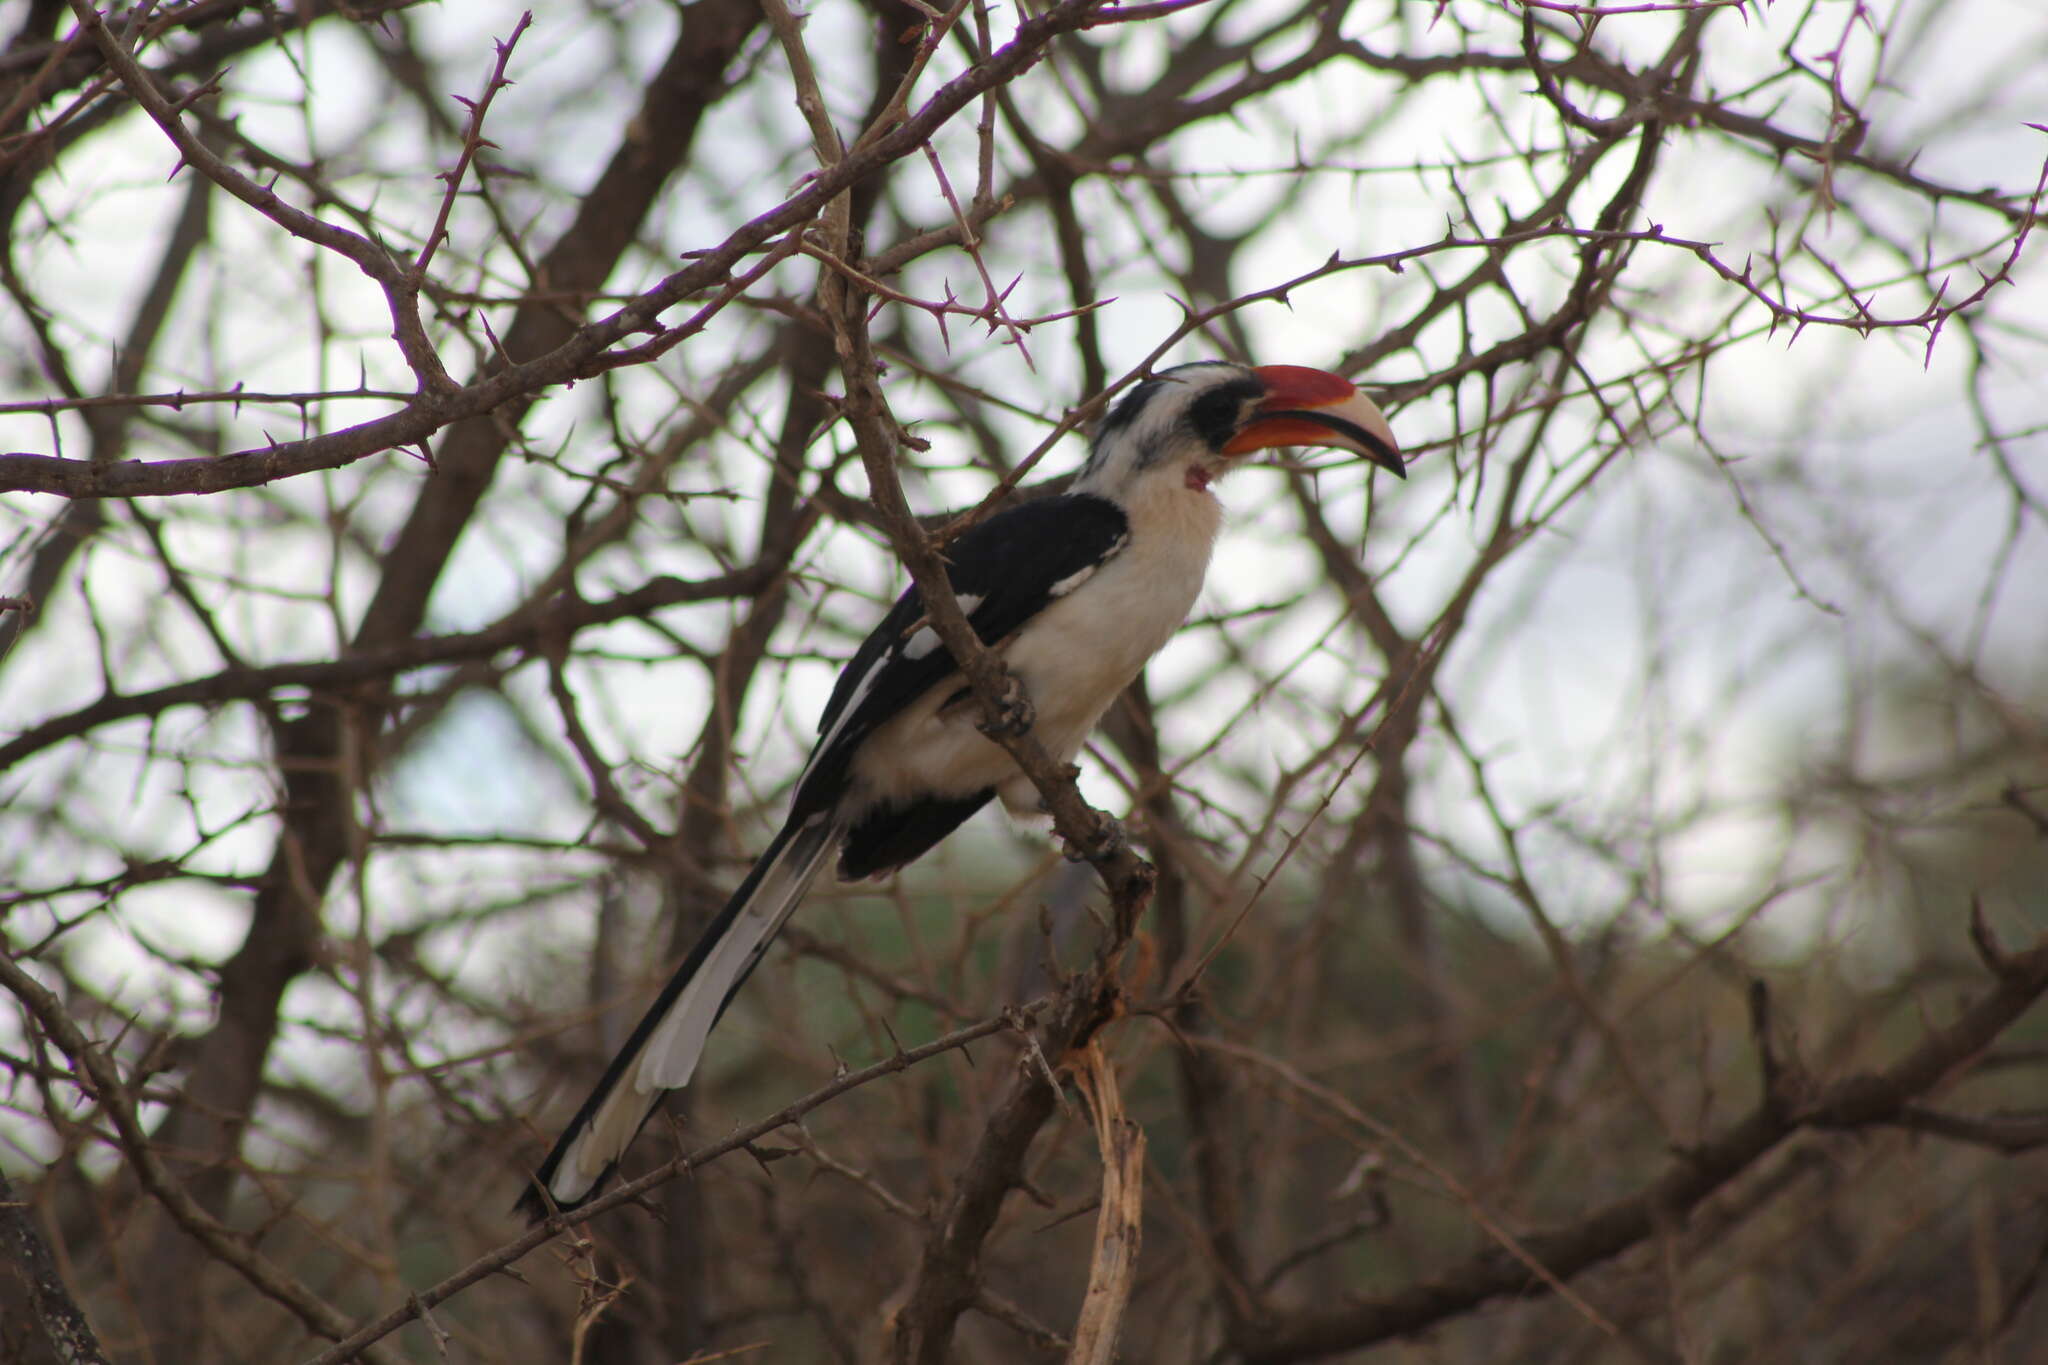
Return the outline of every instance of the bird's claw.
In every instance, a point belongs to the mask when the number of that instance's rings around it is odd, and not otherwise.
[[[1094,837],[1085,845],[1067,844],[1063,851],[1064,858],[1070,863],[1079,863],[1114,854],[1126,846],[1128,840],[1123,824],[1112,816],[1097,811],[1098,821]]]
[[[1006,678],[1004,693],[995,705],[996,715],[993,720],[984,720],[979,727],[983,733],[993,737],[1001,736],[1020,737],[1029,731],[1035,722],[1035,708],[1026,694],[1022,684],[1015,676]]]

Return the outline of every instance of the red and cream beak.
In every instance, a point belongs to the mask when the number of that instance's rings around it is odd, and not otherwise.
[[[1255,366],[1253,371],[1266,385],[1267,395],[1245,427],[1222,448],[1223,454],[1236,456],[1278,446],[1328,447],[1349,450],[1405,479],[1405,466],[1391,429],[1378,406],[1346,378],[1317,369],[1290,365]]]

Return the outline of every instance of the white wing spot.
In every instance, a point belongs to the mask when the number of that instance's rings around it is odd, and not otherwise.
[[[1104,550],[1095,562],[1051,584],[1048,589],[1048,597],[1055,600],[1067,596],[1091,578],[1103,564],[1107,563],[1122,551],[1129,544],[1129,533],[1125,532],[1118,535]]]
[[[844,727],[856,711],[890,661],[890,655],[886,653],[872,664],[847,699],[846,703],[836,714],[829,717],[830,729],[825,728],[828,717],[820,717],[820,739],[798,779],[799,787],[807,779],[816,761],[830,751]]]
[[[857,710],[889,662],[886,652],[883,657],[875,659],[848,698],[835,720],[834,730]]]
[[[927,624],[916,631],[900,648],[901,656],[913,661],[921,660],[937,648],[940,642],[933,628]],[[986,600],[984,594],[956,594],[956,601],[964,616],[970,616]]]
[[[1048,590],[1049,597],[1057,599],[1068,595],[1096,573],[1097,565],[1089,565],[1070,575],[1051,584]]]

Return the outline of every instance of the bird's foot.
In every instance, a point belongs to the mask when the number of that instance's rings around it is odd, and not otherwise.
[[[1067,862],[1078,863],[1113,854],[1128,845],[1128,838],[1123,823],[1103,812],[1097,812],[1097,827],[1093,837],[1084,845],[1068,843],[1062,852]]]
[[[1035,800],[1028,810],[1038,815],[1056,819],[1052,805],[1044,795],[1036,793],[1033,788]],[[1082,772],[1078,764],[1066,763],[1060,767],[1060,776],[1069,782],[1078,782]],[[1013,813],[1024,813],[1024,806],[1012,806]]]
[[[982,732],[992,737],[1006,736],[1020,737],[1029,731],[1035,722],[1035,709],[1019,680],[1013,675],[1006,678],[1004,693],[996,705],[996,717],[991,721],[984,720],[979,727]]]

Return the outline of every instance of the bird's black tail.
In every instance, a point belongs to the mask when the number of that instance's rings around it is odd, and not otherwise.
[[[540,1167],[516,1207],[535,1221],[548,1215],[550,1208],[573,1209],[596,1195],[666,1091],[686,1085],[693,1074],[712,1026],[845,835],[845,826],[828,812],[818,812],[802,823],[785,826],[709,926],[633,1032]]]

